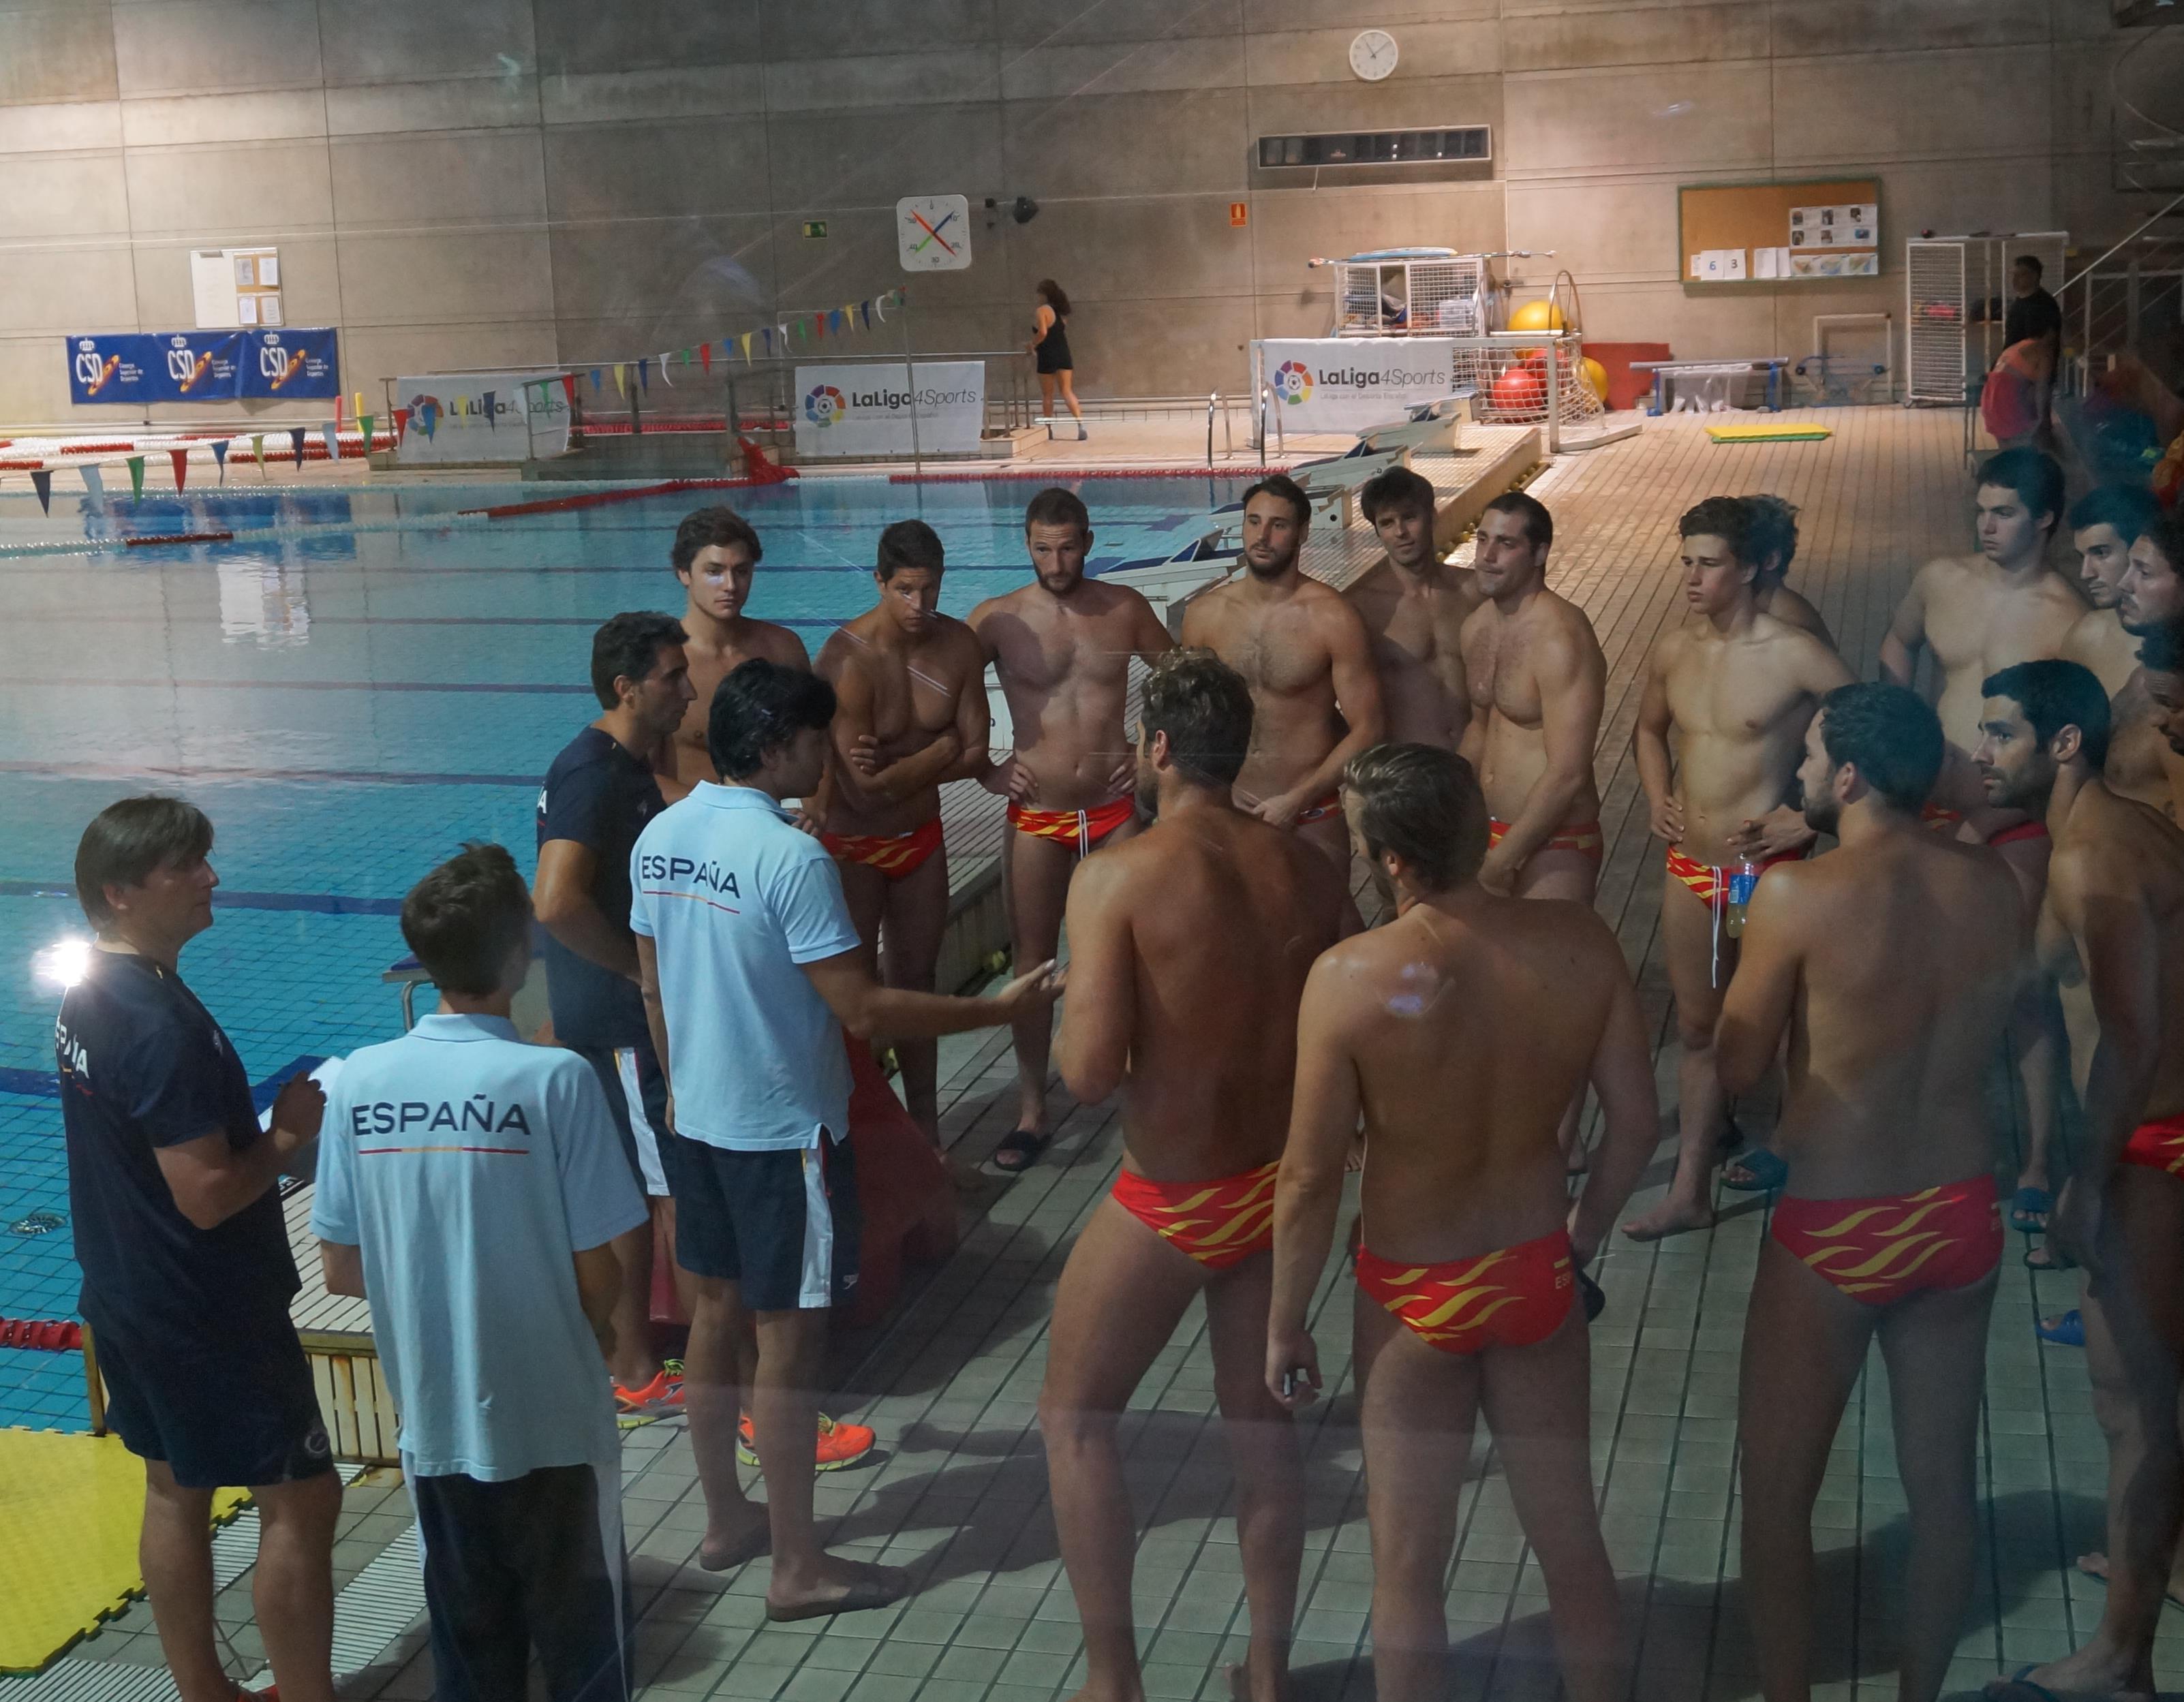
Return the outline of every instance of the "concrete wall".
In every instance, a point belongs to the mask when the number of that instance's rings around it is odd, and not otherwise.
[[[1045,210],[1029,226],[979,229],[973,269],[914,279],[916,337],[927,349],[998,348],[1026,336],[1031,281],[1050,273],[1072,292],[1079,382],[1089,393],[1175,393],[1242,387],[1250,337],[1324,330],[1327,278],[1304,260],[1387,243],[1552,248],[1580,283],[1589,335],[1670,342],[1680,355],[1806,353],[1816,312],[1901,309],[1901,240],[1922,227],[2120,233],[2134,202],[2110,192],[2106,69],[2122,42],[2105,0],[0,0],[0,421],[68,418],[62,333],[188,325],[191,247],[277,242],[291,324],[340,326],[347,388],[420,368],[632,359],[896,284],[892,203],[911,192],[1037,197]],[[1680,181],[1880,173],[1887,277],[1700,294],[1680,282],[1674,194]],[[1279,187],[1249,164],[1261,133],[1476,123],[1494,126],[1495,163],[1468,180]],[[1346,49],[1366,25],[1397,36],[1400,69],[1377,86],[1351,75]]]

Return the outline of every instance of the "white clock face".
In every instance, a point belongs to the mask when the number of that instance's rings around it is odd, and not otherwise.
[[[1396,68],[1399,54],[1396,41],[1387,31],[1372,28],[1357,34],[1349,49],[1349,62],[1355,74],[1362,80],[1375,81],[1386,78]]]
[[[911,272],[966,269],[972,264],[971,221],[967,198],[961,194],[908,197],[898,202],[897,216],[900,263],[905,270]]]

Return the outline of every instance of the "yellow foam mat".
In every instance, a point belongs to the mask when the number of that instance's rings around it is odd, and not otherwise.
[[[1707,436],[1716,443],[1728,443],[1786,441],[1822,441],[1832,437],[1832,428],[1806,424],[1784,424],[1780,425],[1726,425],[1706,426]]]
[[[144,1589],[136,1553],[145,1493],[143,1463],[125,1450],[118,1438],[0,1428],[0,1674],[35,1674],[123,1609]],[[245,1491],[228,1488],[214,1497],[214,1524],[231,1520],[249,1501]]]

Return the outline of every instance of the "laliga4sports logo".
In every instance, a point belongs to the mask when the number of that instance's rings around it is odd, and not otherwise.
[[[1273,375],[1273,387],[1277,394],[1285,403],[1295,404],[1307,401],[1313,392],[1313,381],[1309,370],[1301,361],[1289,360],[1281,364]]]
[[[804,399],[804,409],[806,419],[820,428],[827,428],[844,417],[848,410],[848,404],[842,392],[832,385],[821,384],[811,390]]]

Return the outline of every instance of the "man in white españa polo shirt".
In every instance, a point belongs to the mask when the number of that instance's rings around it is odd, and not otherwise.
[[[1051,1003],[1059,982],[1045,963],[988,998],[959,998],[879,985],[873,976],[827,850],[794,826],[781,801],[816,793],[826,765],[835,692],[817,676],[754,658],[722,680],[709,706],[708,749],[724,784],[703,783],[648,824],[632,854],[632,915],[650,1031],[669,1085],[678,1200],[676,1259],[698,1283],[686,1361],[685,1405],[709,1518],[699,1564],[717,1571],[772,1549],[767,1616],[787,1621],[886,1605],[908,1589],[902,1571],[839,1560],[820,1548],[812,1519],[813,1435],[829,1307],[855,1282],[859,1223],[847,1129],[850,1080],[844,1028],[858,1040],[921,1038],[1001,1024]],[[737,1335],[746,1310],[755,1319],[760,1355],[749,1404],[767,1499],[762,1507],[745,1499],[736,1474]]]
[[[511,857],[500,845],[473,844],[426,876],[404,900],[402,932],[443,995],[438,1009],[400,1039],[358,1050],[345,1064],[329,1102],[312,1220],[330,1292],[368,1296],[378,1349],[400,1416],[400,1455],[418,1513],[437,1696],[444,1702],[521,1702],[533,1644],[556,1702],[627,1702],[631,1647],[621,1529],[618,1432],[604,1368],[621,1277],[613,1243],[647,1215],[594,1069],[571,1050],[522,1044],[510,1019],[510,1003],[530,969],[532,905]]]

